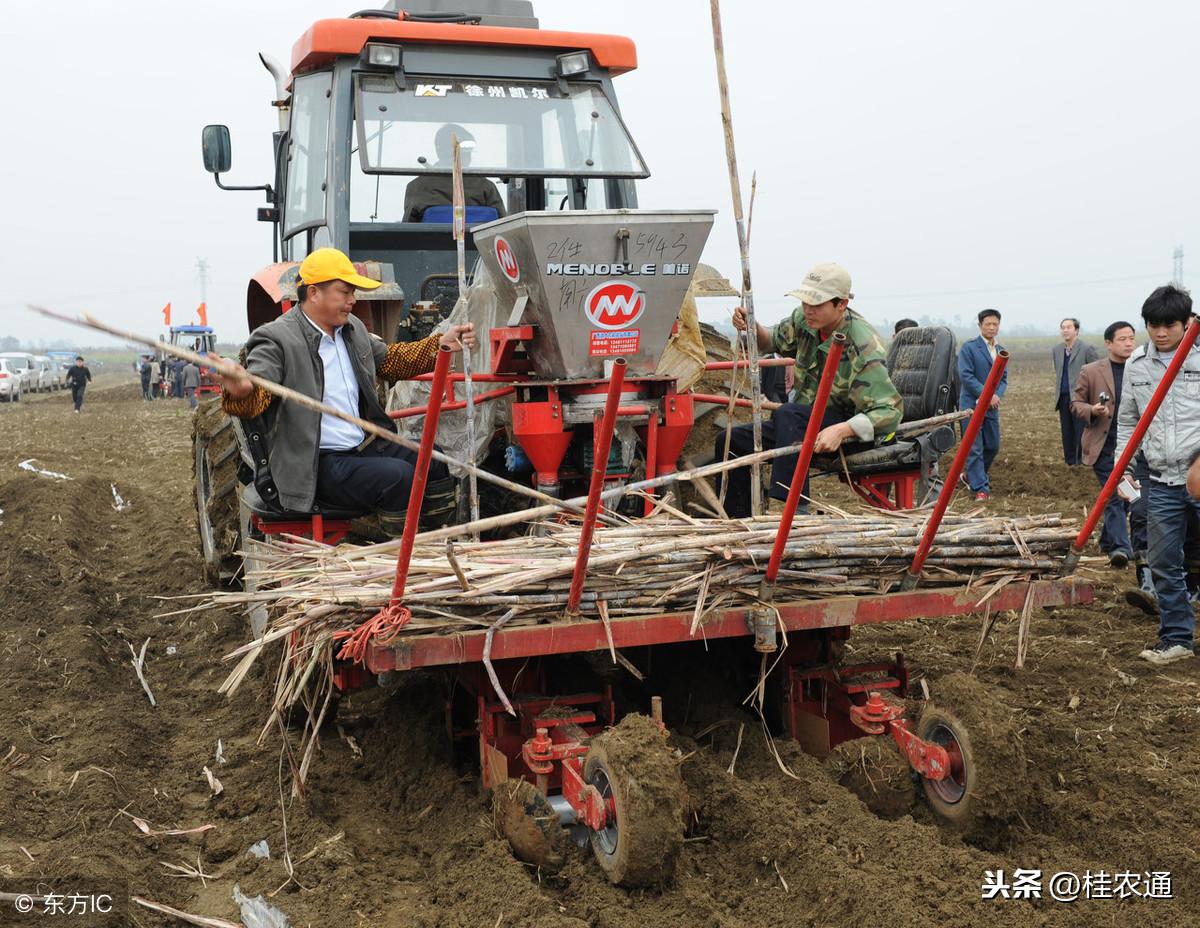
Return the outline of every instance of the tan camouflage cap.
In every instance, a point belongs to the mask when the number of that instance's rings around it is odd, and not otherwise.
[[[819,264],[812,268],[804,278],[800,287],[785,294],[806,304],[817,305],[833,299],[845,300],[852,298],[850,274],[838,264],[830,262]]]

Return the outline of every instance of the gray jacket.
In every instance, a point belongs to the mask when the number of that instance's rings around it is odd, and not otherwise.
[[[197,389],[200,384],[200,369],[195,363],[189,363],[183,368],[182,375],[182,384],[184,389]]]
[[[251,373],[293,389],[318,400],[324,396],[324,368],[319,355],[320,334],[298,307],[254,330],[246,344],[245,368]],[[278,489],[280,504],[287,510],[305,512],[314,511],[321,414],[293,403],[274,401],[264,414],[270,458],[271,474]],[[378,400],[375,386],[377,366],[387,357],[387,345],[370,336],[364,324],[352,314],[342,332],[359,387],[359,416],[395,432],[395,426]]]
[[[1148,429],[1141,445],[1153,479],[1161,483],[1173,486],[1185,484],[1190,454],[1200,445],[1200,345],[1195,345],[1189,354]],[[1136,352],[1126,364],[1117,421],[1118,432],[1117,445],[1120,450],[1125,448],[1140,417],[1166,370],[1167,362],[1151,344]]]
[[[1068,368],[1068,407],[1070,402],[1070,397],[1078,380],[1080,371],[1085,364],[1098,360],[1099,354],[1095,348],[1078,339],[1074,344]],[[1060,341],[1052,349],[1052,356],[1055,373],[1055,409],[1057,409],[1061,398],[1061,386],[1064,362],[1066,355],[1066,345]]]

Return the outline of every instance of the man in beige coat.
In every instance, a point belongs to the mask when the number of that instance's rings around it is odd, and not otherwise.
[[[1104,333],[1107,356],[1084,365],[1081,369],[1072,394],[1071,413],[1086,425],[1081,441],[1083,463],[1091,466],[1101,486],[1106,483],[1113,470],[1117,439],[1115,416],[1122,392],[1125,364],[1135,349],[1135,331],[1131,323],[1121,321],[1112,323]],[[1112,567],[1124,567],[1133,555],[1127,521],[1129,504],[1114,493],[1105,508],[1100,539],[1100,551],[1108,555]]]

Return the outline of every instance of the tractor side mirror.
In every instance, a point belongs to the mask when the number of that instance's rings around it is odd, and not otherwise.
[[[207,125],[202,132],[202,150],[205,169],[210,173],[217,174],[229,172],[231,164],[231,145],[228,127],[224,125]]]

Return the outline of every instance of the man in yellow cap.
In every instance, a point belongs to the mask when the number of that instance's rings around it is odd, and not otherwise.
[[[795,358],[793,400],[782,405],[762,427],[763,447],[772,448],[799,443],[804,437],[833,333],[842,332],[847,338],[814,448],[816,453],[834,453],[846,442],[870,442],[890,436],[902,419],[902,399],[889,378],[883,342],[868,322],[848,305],[852,297],[850,274],[837,263],[816,264],[807,274],[799,288],[786,294],[801,301],[791,315],[770,329],[758,323],[755,334],[759,350]],[[730,471],[725,509],[734,518],[750,515],[750,483],[748,469]],[[787,498],[798,455],[789,455],[773,459],[768,494],[774,500]],[[753,451],[752,425],[746,424],[732,428],[730,447],[734,457]],[[740,306],[733,313],[733,324],[740,332],[747,329],[747,317]],[[718,459],[724,456],[724,434],[717,436],[715,453]],[[807,480],[802,492],[807,496]]]
[[[277,319],[254,330],[247,343],[243,370],[299,391],[337,409],[394,431],[395,427],[376,396],[376,377],[392,382],[432,371],[439,347],[472,349],[476,343],[472,324],[457,325],[417,342],[388,344],[370,335],[362,321],[352,314],[357,290],[373,290],[381,284],[359,274],[345,253],[333,248],[320,248],[300,263],[296,306]],[[246,419],[263,416],[270,451],[269,470],[283,510],[309,513],[324,507],[379,512],[385,531],[398,532],[403,526],[416,454],[387,441],[375,441],[360,428],[341,419],[279,400],[243,376],[220,377],[223,387],[222,406],[227,413]],[[443,463],[431,463],[424,515],[447,517],[453,505],[454,483]]]

